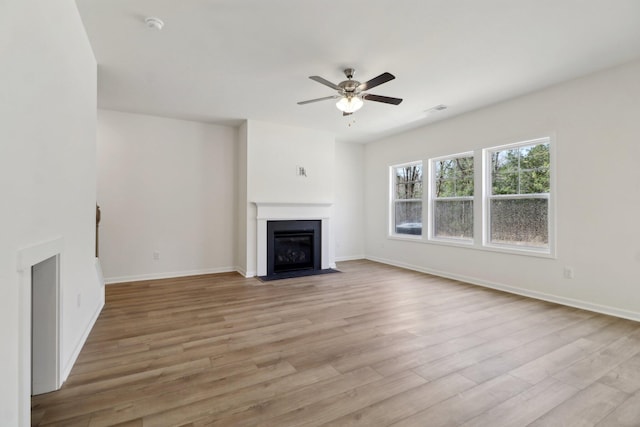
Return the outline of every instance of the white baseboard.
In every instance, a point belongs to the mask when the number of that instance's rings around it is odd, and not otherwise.
[[[256,277],[256,273],[253,271],[247,271],[238,266],[236,266],[234,271],[246,278]]]
[[[209,274],[225,273],[238,271],[236,267],[221,267],[217,268],[194,270],[174,272],[156,273],[138,275],[111,277],[105,278],[105,284],[111,284],[141,281],[162,279],[182,277]]]
[[[344,256],[336,257],[335,260],[337,262],[347,261],[358,260],[366,259],[365,255],[347,255],[349,256]]]
[[[103,291],[102,296],[97,308],[84,331],[83,335],[77,343],[71,356],[67,361],[62,372],[61,373],[60,384],[64,383],[68,377],[84,345],[103,308],[105,303],[104,297],[104,293]]]
[[[504,284],[492,282],[472,277],[450,273],[386,259],[371,256],[367,256],[366,259],[381,263],[437,276],[472,284],[506,292],[555,303],[576,308],[635,321],[640,321],[640,313],[608,306],[601,305],[586,301],[573,299],[515,287]]]

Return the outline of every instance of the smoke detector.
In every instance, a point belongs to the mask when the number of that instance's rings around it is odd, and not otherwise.
[[[147,17],[145,20],[147,27],[153,29],[157,30],[161,30],[164,26],[164,22],[160,19],[156,17]]]

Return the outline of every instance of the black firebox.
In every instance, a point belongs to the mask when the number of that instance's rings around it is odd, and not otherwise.
[[[278,221],[267,221],[267,277],[298,271],[313,270],[321,270],[321,220],[280,220]]]

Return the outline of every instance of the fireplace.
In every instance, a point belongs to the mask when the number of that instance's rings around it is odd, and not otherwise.
[[[321,270],[321,220],[280,220],[278,221],[267,221],[267,276],[271,276],[300,271]]]
[[[319,225],[314,234],[314,257],[318,259],[320,263],[319,271],[327,270],[336,268],[334,257],[334,252],[332,236],[332,224],[331,220],[332,208],[332,203],[292,203],[270,202],[254,202],[256,208],[255,249],[255,270],[250,269],[245,273],[249,277],[256,276],[264,278],[270,276],[267,266],[268,248],[272,244],[267,242],[268,238],[267,224],[271,222],[277,223],[286,222],[291,222],[298,225],[302,222],[311,221]],[[315,274],[316,270],[299,270],[299,274],[306,271]],[[248,238],[248,254],[251,250],[250,243],[252,238]],[[296,274],[292,273],[273,273],[278,275]],[[250,228],[247,233],[252,233]],[[249,261],[247,266],[252,266]]]

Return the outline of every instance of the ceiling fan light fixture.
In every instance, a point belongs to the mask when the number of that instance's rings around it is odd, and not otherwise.
[[[358,96],[352,96],[350,97],[344,96],[340,98],[336,104],[336,107],[341,111],[345,113],[352,113],[360,109],[363,105],[363,100]]]

